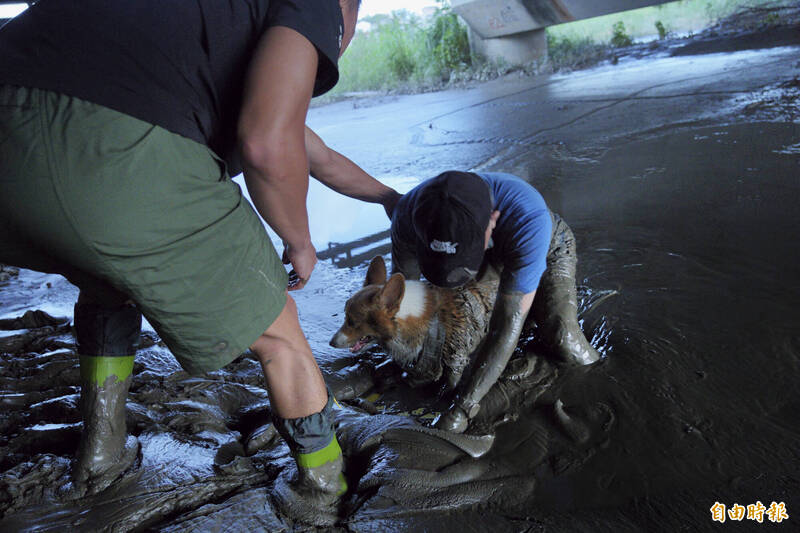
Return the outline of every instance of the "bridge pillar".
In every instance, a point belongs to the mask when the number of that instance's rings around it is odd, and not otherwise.
[[[522,65],[537,60],[547,58],[547,42],[545,29],[536,29],[494,38],[483,38],[470,28],[468,33],[471,51],[474,53],[495,61],[501,61],[509,65]]]
[[[549,0],[531,5],[539,6],[533,14],[528,7],[532,0],[451,0],[452,10],[466,21],[470,29],[469,33],[471,50],[492,60],[499,60],[512,65],[524,64],[546,56],[547,46],[544,28],[550,23],[559,21],[559,15],[553,9]]]

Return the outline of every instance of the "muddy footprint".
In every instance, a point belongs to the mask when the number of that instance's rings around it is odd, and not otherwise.
[[[562,400],[558,399],[553,406],[553,413],[558,426],[574,443],[583,445],[592,441],[597,442],[607,435],[615,420],[613,412],[609,406],[603,403],[599,402],[588,408],[584,414],[575,413],[567,414]]]
[[[559,475],[577,468],[591,458],[599,448],[603,448],[608,445],[609,435],[616,418],[613,412],[609,406],[601,402],[596,403],[588,407],[572,407],[566,408],[561,400],[557,400],[553,406],[553,417],[556,424],[563,434],[567,436],[573,444],[555,455],[550,459],[554,475]]]

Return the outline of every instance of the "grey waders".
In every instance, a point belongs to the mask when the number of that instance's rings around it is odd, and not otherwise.
[[[553,223],[553,235],[547,257],[547,267],[540,281],[532,307],[533,317],[542,332],[542,339],[552,354],[562,361],[582,365],[594,363],[600,359],[600,354],[593,348],[584,335],[577,318],[576,270],[577,260],[576,244],[573,232],[560,216],[551,212]]]

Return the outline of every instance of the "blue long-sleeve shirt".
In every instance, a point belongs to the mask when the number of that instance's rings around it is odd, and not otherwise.
[[[542,196],[534,187],[516,176],[505,173],[480,173],[475,173],[488,183],[494,198],[494,209],[499,211],[500,215],[492,235],[492,240],[484,258],[502,269],[500,292],[507,293],[516,292],[529,293],[535,291],[546,268],[546,259],[552,235],[552,218]],[[424,182],[402,196],[394,210],[392,222],[392,270],[401,272],[410,279],[419,279],[420,270],[416,254],[416,234],[412,221],[413,206]]]

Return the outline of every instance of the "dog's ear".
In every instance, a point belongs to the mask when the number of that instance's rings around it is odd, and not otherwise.
[[[386,283],[387,273],[385,263],[382,256],[375,256],[371,261],[369,266],[364,284],[364,286],[382,284]]]
[[[405,289],[405,277],[400,273],[396,273],[391,276],[383,288],[380,293],[380,300],[382,305],[389,311],[390,315],[394,315],[399,309],[400,304],[403,298]]]

